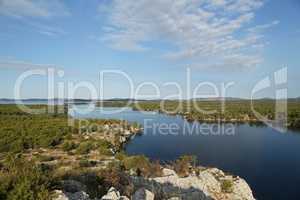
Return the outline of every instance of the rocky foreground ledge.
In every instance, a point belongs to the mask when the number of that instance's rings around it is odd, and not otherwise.
[[[125,200],[129,199],[138,200],[152,200],[156,199],[179,200],[254,200],[254,198],[251,190],[247,183],[242,178],[229,175],[227,175],[222,171],[216,168],[208,168],[202,169],[200,173],[192,173],[186,177],[179,177],[174,170],[164,168],[162,177],[146,178],[134,176],[130,177],[135,189],[135,191],[132,196],[124,196],[114,188],[110,188],[106,195],[104,195],[100,200]],[[85,190],[85,186],[75,181],[68,182],[69,191],[56,190],[54,200],[92,200],[86,192]]]

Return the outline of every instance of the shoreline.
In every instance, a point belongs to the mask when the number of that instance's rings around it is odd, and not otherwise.
[[[229,200],[233,199],[248,200],[254,200],[252,190],[245,180],[237,176],[225,173],[221,170],[213,167],[206,167],[193,165],[193,158],[190,156],[183,156],[170,164],[165,165],[159,164],[152,164],[155,162],[150,160],[145,162],[151,163],[152,167],[156,167],[155,171],[156,175],[151,173],[145,176],[144,171],[145,169],[137,167],[140,165],[143,166],[144,159],[148,160],[148,158],[138,155],[131,156],[121,153],[127,143],[137,134],[139,134],[142,128],[130,132],[130,135],[124,128],[123,132],[119,132],[119,140],[121,144],[118,151],[115,151],[109,161],[102,168],[110,170],[110,164],[117,162],[117,163],[130,162],[126,160],[136,159],[140,160],[131,166],[121,173],[129,179],[134,188],[134,192],[129,195],[123,194],[122,187],[118,189],[111,186],[106,195],[102,196],[101,199],[117,200],[134,198],[134,199],[142,193],[147,193],[152,199],[163,196],[163,199],[171,199],[175,198],[184,199],[188,198],[192,199],[196,199],[200,198],[204,200]],[[83,200],[91,200],[88,193],[86,191],[77,189],[77,191],[72,193],[61,190],[54,191],[58,197],[53,199],[57,200],[77,198],[80,196],[84,196]],[[83,135],[97,138],[99,133],[94,132],[85,134]],[[138,200],[149,200],[146,197],[140,198],[139,196]],[[126,140],[120,139],[126,135]],[[112,127],[106,127],[106,129],[111,129]],[[112,139],[105,138],[109,141]],[[118,149],[115,145],[113,148]]]
[[[191,117],[188,114],[180,112],[175,112],[177,113],[171,112],[166,112],[159,110],[146,110],[148,109],[143,110],[135,109],[133,107],[133,111],[148,112],[154,112],[159,114],[163,114],[171,116],[179,116],[186,120],[186,121],[191,123],[195,122],[204,123],[220,123],[224,124],[228,123],[235,124],[251,124],[264,125],[266,124],[262,121],[258,119],[254,118],[250,118],[247,116],[244,117],[247,119],[241,119],[233,118],[229,119],[219,118],[206,118],[202,119]],[[287,122],[285,126],[289,129],[292,130],[296,130],[300,129],[300,127],[296,126],[292,126],[291,123]],[[266,122],[271,123],[275,123],[271,120],[269,118]]]
[[[187,194],[193,194],[193,199],[201,198],[206,200],[240,199],[254,200],[253,195],[248,184],[241,178],[227,174],[220,170],[215,168],[195,166],[194,156],[182,156],[168,165],[161,164],[141,155],[129,156],[122,152],[125,143],[129,142],[133,135],[137,134],[142,127],[119,120],[87,119],[91,126],[83,126],[75,119],[73,128],[67,125],[67,114],[40,114],[34,115],[22,113],[14,106],[2,106],[2,119],[8,123],[3,123],[3,129],[10,123],[16,130],[17,143],[9,143],[5,150],[1,155],[0,166],[5,176],[17,181],[12,186],[5,188],[6,194],[15,193],[19,188],[19,184],[24,184],[29,187],[26,191],[30,191],[31,186],[35,188],[33,195],[46,195],[48,199],[64,200],[72,199],[93,200],[105,199],[105,195],[117,190],[111,199],[129,199],[145,192],[151,196],[160,199],[188,198]],[[27,138],[20,137],[17,132],[21,126]],[[17,126],[11,120],[18,120]],[[31,182],[26,181],[29,177]],[[37,180],[41,183],[36,185]],[[5,137],[1,140],[9,139]],[[171,180],[172,184],[168,184]]]

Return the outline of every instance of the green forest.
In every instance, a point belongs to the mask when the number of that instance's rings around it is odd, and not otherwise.
[[[153,163],[147,158],[143,156],[129,156],[122,152],[120,147],[116,145],[115,141],[109,141],[105,139],[88,137],[80,132],[78,120],[75,120],[74,126],[68,126],[68,121],[67,110],[63,113],[58,113],[62,108],[58,106],[49,109],[54,109],[55,113],[47,113],[37,112],[33,114],[21,111],[16,105],[0,105],[0,200],[45,200],[53,198],[53,191],[57,189],[62,189],[64,180],[76,180],[88,186],[88,194],[94,198],[103,196],[109,188],[113,186],[126,194],[132,192],[133,188],[125,171],[130,171],[134,170],[139,175],[145,176],[156,175],[161,172],[159,163],[155,162]],[[118,126],[126,128],[130,128],[128,124],[123,121],[117,120],[87,120],[91,123],[102,126],[105,125]],[[48,107],[44,105],[32,105],[30,108],[40,109]],[[109,167],[105,162],[103,161],[110,160]],[[93,126],[90,130],[84,130],[93,132]],[[117,151],[111,152],[114,147]],[[135,123],[131,127],[136,127]]]
[[[212,122],[218,121],[229,122],[257,122],[259,121],[251,108],[251,100],[239,100],[225,101],[224,104],[220,101],[173,101],[169,100],[164,102],[158,101],[145,101],[137,102],[130,104],[134,110],[155,111],[170,114],[178,114],[184,116],[187,120],[191,121],[195,120],[199,121]],[[252,104],[254,110],[267,118],[267,119],[272,120],[275,118],[275,114],[276,102],[273,100],[255,100]],[[287,101],[287,126],[291,128],[300,128],[300,101]]]

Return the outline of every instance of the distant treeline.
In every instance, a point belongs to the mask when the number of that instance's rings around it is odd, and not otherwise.
[[[276,100],[265,99],[261,100],[254,100],[251,105],[251,100],[229,100],[225,101],[213,100],[215,101],[205,100],[190,101],[186,100],[181,101],[177,100],[157,101],[134,101],[136,102],[128,101],[106,101],[98,104],[98,106],[111,107],[116,107],[131,106],[134,110],[155,111],[170,114],[176,114],[184,116],[187,120],[192,121],[194,120],[210,122],[220,121],[227,122],[258,122],[259,120],[253,111],[253,110],[270,120],[274,120],[276,116]],[[300,128],[300,102],[292,99],[287,101],[287,126],[293,128]]]
[[[96,106],[101,107],[123,107],[132,106],[133,101],[132,103],[132,101],[124,100],[115,100],[113,101],[98,101],[96,104]]]
[[[44,148],[54,148],[70,138],[70,135],[79,133],[79,121],[74,119],[75,124],[71,127],[68,123],[68,107],[61,105],[54,106],[40,105],[27,105],[27,108],[32,109],[31,113],[21,110],[17,105],[11,104],[0,105],[0,154],[6,152],[21,153],[29,149]],[[111,119],[103,120],[88,119],[89,122],[100,124],[118,124],[123,121]]]

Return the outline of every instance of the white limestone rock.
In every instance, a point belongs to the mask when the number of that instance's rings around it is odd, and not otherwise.
[[[73,193],[67,193],[69,192],[64,193],[63,191],[57,190],[56,189],[55,194],[53,200],[92,200],[89,197],[89,195],[82,191],[77,192]]]
[[[187,177],[179,177],[174,170],[168,169],[163,169],[163,176],[159,177],[146,179],[138,178],[137,177],[132,179],[134,185],[139,188],[144,187],[151,191],[155,194],[163,194],[165,199],[172,199],[207,200],[254,200],[254,198],[251,190],[247,183],[242,178],[225,175],[223,171],[215,168],[208,168],[200,171],[199,176],[192,174]],[[232,188],[232,192],[228,193],[222,191],[221,184],[224,179],[230,180],[233,184]]]
[[[55,190],[54,192],[54,196],[53,200],[69,200],[69,198],[62,192],[64,191],[59,190]]]
[[[129,200],[129,198],[125,196],[121,196],[119,191],[118,191],[113,187],[111,187],[107,193],[107,194],[102,197],[101,200]]]

